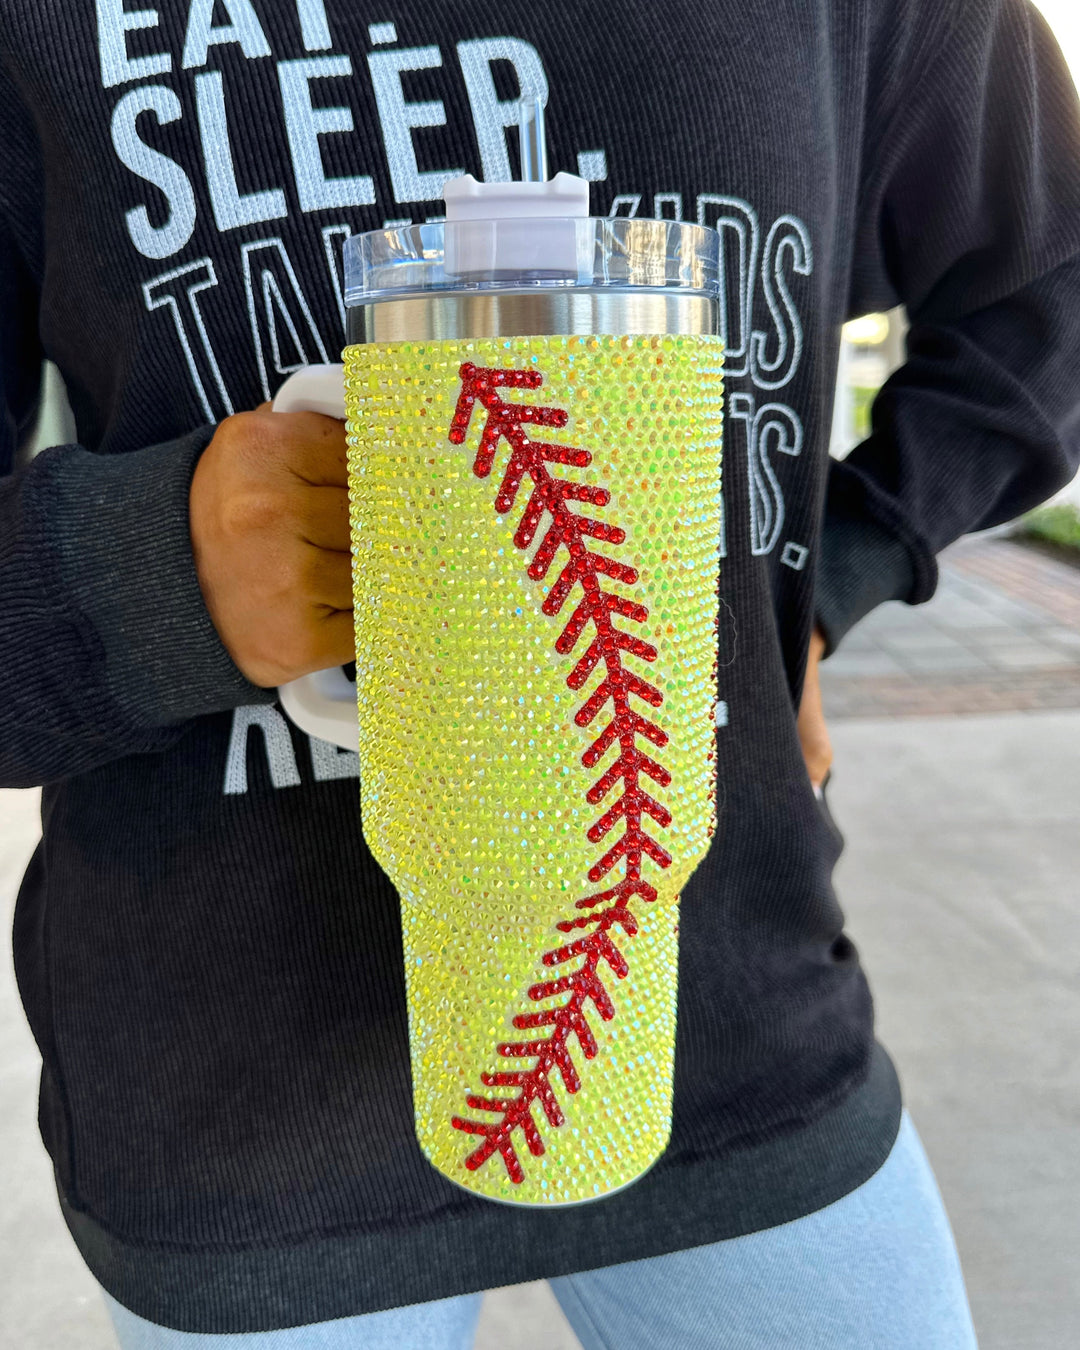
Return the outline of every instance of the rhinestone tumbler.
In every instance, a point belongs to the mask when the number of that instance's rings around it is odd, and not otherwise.
[[[454,1182],[493,1200],[548,1206],[597,1199],[635,1181],[665,1149],[670,1125],[676,1009],[679,893],[706,851],[715,822],[716,621],[721,509],[722,344],[716,334],[717,242],[714,232],[681,222],[587,217],[587,185],[561,174],[551,184],[447,185],[448,220],[353,237],[344,248],[349,344],[343,354],[353,552],[358,726],[363,832],[400,895],[417,1138],[429,1161]]]

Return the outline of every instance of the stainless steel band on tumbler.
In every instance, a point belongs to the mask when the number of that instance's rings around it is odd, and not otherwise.
[[[577,290],[480,291],[471,293],[429,293],[352,307],[348,311],[349,343],[468,339],[493,336],[715,334],[718,320],[718,301],[711,295],[635,288],[624,290]]]

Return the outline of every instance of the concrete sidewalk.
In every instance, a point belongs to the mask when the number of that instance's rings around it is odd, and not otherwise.
[[[876,996],[879,1034],[898,1064],[908,1104],[936,1170],[956,1232],[983,1350],[1060,1350],[1080,1344],[1080,1225],[1076,1219],[1080,1197],[1080,831],[1080,711],[944,718],[851,721],[834,726],[837,757],[831,803],[850,844],[837,875],[837,887]]]
[[[1080,570],[1009,539],[975,537],[961,542],[941,556],[939,589],[929,605],[914,607],[892,602],[876,610],[845,638],[836,654],[822,666],[822,685],[829,718],[1080,708]]]

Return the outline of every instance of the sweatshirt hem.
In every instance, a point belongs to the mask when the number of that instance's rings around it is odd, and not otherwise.
[[[875,1044],[865,1079],[837,1105],[799,1130],[717,1156],[660,1162],[636,1184],[605,1201],[548,1212],[483,1203],[413,1228],[309,1240],[296,1245],[211,1252],[150,1250],[113,1236],[91,1214],[74,1208],[60,1191],[64,1217],[87,1266],[111,1296],[140,1317],[177,1330],[210,1334],[264,1331],[311,1324],[663,1255],[778,1226],[828,1206],[862,1185],[884,1164],[898,1133],[902,1106],[900,1084],[887,1052]]]

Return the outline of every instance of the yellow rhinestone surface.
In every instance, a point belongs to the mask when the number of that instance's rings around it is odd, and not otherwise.
[[[714,337],[525,338],[362,345],[345,351],[363,827],[367,842],[401,896],[417,1138],[429,1160],[452,1180],[490,1198],[536,1204],[577,1202],[605,1194],[639,1177],[663,1151],[669,1134],[676,1003],[678,894],[706,850],[714,824],[716,618],[721,504],[722,344]],[[614,817],[598,841],[588,833],[620,800],[619,782],[594,803],[586,796],[621,755],[618,740],[588,768],[582,761],[618,710],[615,696],[584,726],[575,718],[616,669],[658,693],[659,704],[631,692],[622,702],[653,729],[631,740],[662,774],[646,767],[633,777],[657,809],[639,820],[667,865],[639,856],[638,874],[657,896],[623,895],[630,921],[595,922],[614,902],[577,903],[615,887],[631,873],[630,853],[589,878],[637,816]],[[591,604],[611,609],[604,656],[578,688],[566,683],[604,626],[586,621],[572,651],[556,649],[588,595],[556,531],[560,512],[593,555],[622,566],[596,572]],[[563,1036],[569,1067],[552,1062],[523,1122],[487,1138],[544,1064],[520,1048],[549,1043],[562,1023],[543,1018],[569,1006],[589,961],[601,988],[579,1002],[586,1026]],[[485,427],[505,426],[486,477],[475,473]],[[525,471],[509,509],[496,509],[514,454]],[[476,405],[462,413],[463,366],[475,370]],[[492,386],[492,372],[525,372],[531,387]],[[517,415],[525,407],[560,411],[547,425]],[[552,557],[541,580],[529,577],[546,543]],[[537,516],[528,546],[522,547],[522,521],[529,509]],[[550,611],[561,576],[569,588],[557,614]],[[463,443],[449,438],[457,416]]]

